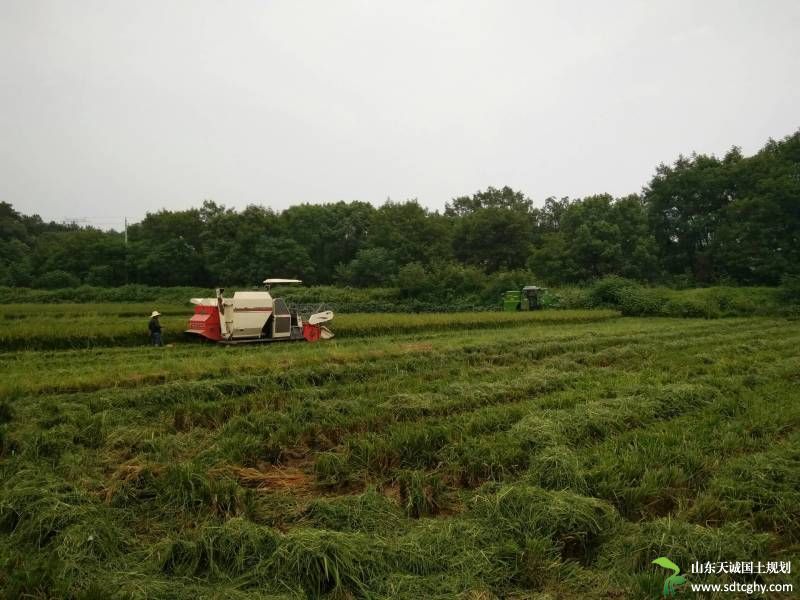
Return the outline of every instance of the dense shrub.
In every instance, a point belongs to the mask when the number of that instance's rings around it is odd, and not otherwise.
[[[793,304],[800,304],[800,275],[787,275],[782,278],[781,285],[781,297],[783,301]]]
[[[80,280],[74,275],[66,271],[60,270],[54,270],[43,274],[33,280],[33,287],[48,289],[59,289],[76,287],[80,285]]]
[[[787,295],[786,288],[746,287],[729,287],[723,286],[677,290],[660,287],[647,287],[617,276],[610,276],[597,281],[588,290],[586,301],[589,306],[617,308],[626,316],[654,316],[714,318],[720,317],[777,314],[784,313]]]
[[[625,295],[629,294],[631,289],[637,286],[636,282],[616,275],[612,275],[601,279],[596,282],[591,286],[589,294],[589,301],[596,306],[602,306],[606,305],[617,306],[621,304]]]

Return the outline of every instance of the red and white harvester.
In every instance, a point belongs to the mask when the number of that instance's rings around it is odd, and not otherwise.
[[[311,342],[330,339],[335,335],[323,324],[333,320],[333,312],[329,310],[312,314],[305,322],[297,310],[290,309],[282,298],[272,298],[269,289],[272,284],[302,283],[293,279],[268,279],[264,281],[266,289],[257,291],[236,291],[231,298],[223,298],[224,288],[216,289],[216,298],[192,298],[191,302],[195,305],[195,311],[189,322],[189,327],[185,333],[225,344],[231,344],[305,340]]]

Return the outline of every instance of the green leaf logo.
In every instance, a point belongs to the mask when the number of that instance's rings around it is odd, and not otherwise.
[[[659,557],[651,562],[674,573],[667,577],[664,582],[663,593],[662,591],[663,597],[671,597],[675,595],[677,591],[677,587],[686,583],[686,578],[680,575],[680,567],[676,564],[666,557]]]

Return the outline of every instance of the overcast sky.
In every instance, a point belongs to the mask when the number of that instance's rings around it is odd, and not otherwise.
[[[492,186],[510,185],[540,202],[549,195],[578,197],[603,191],[618,195],[640,191],[659,163],[692,151],[722,154],[734,143],[751,155],[770,137],[781,138],[800,127],[800,1],[567,1],[286,1],[0,0],[0,199],[46,219],[85,218],[96,225],[120,227],[123,216],[138,221],[148,210],[192,208],[207,198],[238,208],[254,203],[281,209],[296,203],[359,199],[374,203],[411,198],[439,210],[448,199]]]

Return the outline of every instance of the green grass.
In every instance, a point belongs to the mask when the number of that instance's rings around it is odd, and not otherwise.
[[[688,571],[691,561],[797,561],[800,554],[800,322],[776,317],[714,319],[622,318],[614,311],[552,311],[533,314],[343,315],[333,322],[338,337],[328,343],[225,347],[180,343],[161,349],[128,345],[122,328],[146,325],[138,306],[98,305],[78,317],[81,306],[52,305],[38,313],[35,307],[3,307],[6,325],[27,324],[50,345],[8,343],[0,358],[0,596],[10,598],[658,598],[666,574],[651,561],[665,555]],[[87,327],[119,331],[98,346],[83,342]],[[798,582],[794,575],[761,575],[764,583]],[[168,332],[184,319],[179,310],[164,317]],[[722,575],[693,581],[752,581],[750,577]],[[6,331],[4,341],[24,338],[24,328]]]

